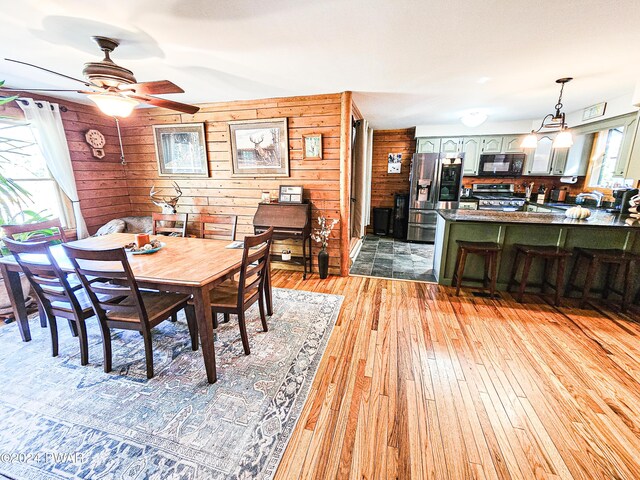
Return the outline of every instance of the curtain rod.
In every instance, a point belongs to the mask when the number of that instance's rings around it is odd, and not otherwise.
[[[62,105],[59,106],[60,111],[65,112],[69,111],[68,110],[68,108]],[[28,101],[23,99],[17,99],[15,100],[24,104],[24,105],[28,105]],[[33,102],[40,108],[43,108],[43,103],[37,101]],[[53,109],[53,105],[51,108]]]

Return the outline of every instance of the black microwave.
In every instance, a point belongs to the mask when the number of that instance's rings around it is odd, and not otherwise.
[[[515,153],[513,154],[482,154],[480,157],[478,176],[503,177],[513,177],[522,175],[524,165],[526,158],[526,154],[522,153]]]

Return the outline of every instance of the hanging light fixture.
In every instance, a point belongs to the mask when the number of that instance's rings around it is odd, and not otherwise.
[[[139,102],[126,96],[117,93],[105,92],[101,93],[87,95],[87,97],[95,103],[101,111],[107,115],[115,117],[127,117],[132,113],[133,109]]]
[[[540,127],[536,130],[532,130],[531,133],[524,138],[521,144],[521,148],[528,149],[536,148],[538,139],[537,134],[544,129],[559,129],[560,131],[555,138],[552,145],[553,148],[570,148],[573,144],[573,140],[565,121],[565,113],[561,111],[563,106],[562,101],[563,90],[566,83],[570,82],[573,79],[570,77],[557,79],[556,82],[561,85],[558,101],[555,107],[555,113],[546,115],[543,119]]]

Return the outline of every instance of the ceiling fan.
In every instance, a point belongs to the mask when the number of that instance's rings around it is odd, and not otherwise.
[[[117,40],[100,36],[91,37],[104,53],[104,57],[101,61],[85,63],[82,73],[86,80],[77,78],[22,61],[6,58],[5,60],[33,67],[83,84],[87,89],[83,90],[65,89],[36,89],[3,87],[4,90],[23,91],[66,92],[74,92],[84,94],[98,106],[103,113],[116,117],[126,117],[131,113],[134,107],[140,103],[144,103],[194,115],[200,107],[152,96],[158,94],[184,93],[184,90],[168,80],[164,80],[138,83],[132,71],[118,65],[110,59],[110,54],[120,44]]]

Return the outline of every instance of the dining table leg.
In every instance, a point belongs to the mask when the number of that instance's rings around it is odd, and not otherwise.
[[[5,264],[0,263],[0,268],[12,309],[16,320],[18,324],[18,328],[23,341],[27,342],[31,340],[31,335],[28,321],[28,317],[19,273],[14,271],[10,271]]]
[[[194,291],[193,295],[197,324],[207,377],[208,383],[215,383],[217,379],[214,343],[213,320],[210,304],[208,290],[204,288],[199,288]]]

